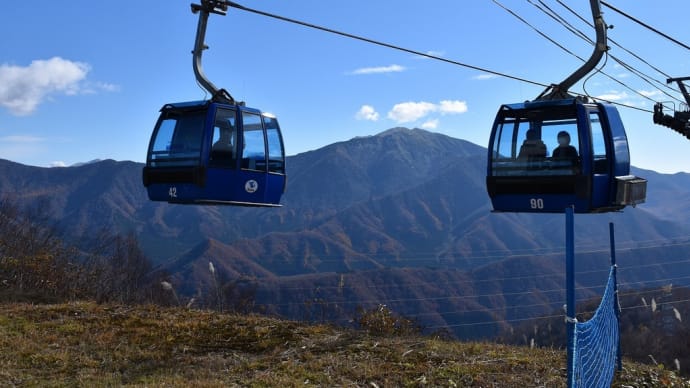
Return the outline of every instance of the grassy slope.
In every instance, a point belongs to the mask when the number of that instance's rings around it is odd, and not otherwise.
[[[372,387],[405,386],[461,386],[504,387],[565,386],[565,355],[563,351],[504,346],[484,343],[464,343],[413,337],[377,337],[358,332],[326,326],[309,325],[256,316],[231,315],[205,311],[147,306],[121,306],[76,303],[48,306],[17,304],[0,305],[0,386],[26,385],[31,386],[110,386],[114,385],[203,387],[222,386],[365,386]],[[663,386],[690,387],[690,381],[683,381],[667,370],[625,362],[613,386]]]

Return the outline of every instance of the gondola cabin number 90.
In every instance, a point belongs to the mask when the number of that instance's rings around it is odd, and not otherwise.
[[[493,210],[499,212],[510,212],[563,213],[566,207],[574,207],[575,213],[596,213],[622,210],[625,206],[643,203],[646,196],[646,180],[630,175],[630,161],[627,138],[619,113],[613,105],[602,103],[589,103],[575,98],[558,100],[548,100],[504,105],[499,109],[490,138],[487,171],[487,190],[492,202]]]
[[[544,208],[544,200],[541,198],[531,198],[530,201],[530,208],[532,209],[539,210]]]

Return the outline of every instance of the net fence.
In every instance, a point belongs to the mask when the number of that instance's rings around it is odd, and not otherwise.
[[[617,364],[619,345],[619,327],[617,310],[618,306],[617,299],[615,266],[612,266],[610,271],[606,288],[602,300],[593,317],[588,321],[575,323],[574,338],[573,343],[574,347],[570,387],[610,387]]]

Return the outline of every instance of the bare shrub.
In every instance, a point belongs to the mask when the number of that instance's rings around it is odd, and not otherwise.
[[[359,326],[363,329],[374,335],[395,335],[399,336],[416,335],[421,333],[421,327],[413,320],[396,315],[386,305],[379,305],[378,307],[368,310],[358,307],[356,321]]]

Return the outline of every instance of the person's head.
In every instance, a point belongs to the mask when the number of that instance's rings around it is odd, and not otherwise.
[[[538,139],[538,135],[536,130],[532,129],[529,129],[526,133],[526,139],[529,140],[536,140]]]
[[[560,146],[565,146],[569,145],[571,140],[570,137],[569,133],[566,131],[560,131],[557,136],[557,139]]]
[[[232,131],[228,128],[224,128],[223,126],[220,130],[220,140],[227,143],[228,142],[229,142],[231,137]]]

